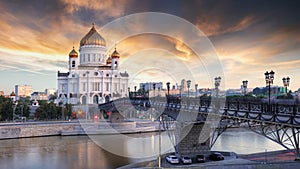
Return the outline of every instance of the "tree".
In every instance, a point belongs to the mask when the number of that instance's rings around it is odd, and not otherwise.
[[[11,120],[13,119],[12,115],[13,117],[13,103],[11,99],[10,98],[6,98],[2,96],[0,96],[0,120],[2,121],[7,120]]]
[[[36,111],[36,118],[38,118],[40,120],[47,120],[54,119],[56,120],[60,118],[61,117],[61,113],[60,115],[59,112],[60,107],[58,107],[52,102],[48,103],[42,102],[42,106],[41,104],[40,106]]]

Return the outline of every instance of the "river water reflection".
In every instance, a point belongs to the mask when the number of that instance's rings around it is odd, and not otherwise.
[[[158,133],[142,133],[140,134],[134,134],[124,135],[127,137],[120,137],[112,135],[108,136],[95,136],[91,139],[87,136],[60,136],[16,139],[4,140],[0,140],[0,169],[51,169],[55,168],[64,169],[95,169],[114,168],[138,161],[143,159],[136,157],[154,157],[158,152]],[[259,152],[283,149],[282,147],[250,131],[234,130],[229,130],[221,135],[212,150],[232,151],[243,154]],[[163,132],[162,137],[163,152],[172,151],[172,144],[167,134]],[[93,140],[102,140],[96,144],[95,144]]]

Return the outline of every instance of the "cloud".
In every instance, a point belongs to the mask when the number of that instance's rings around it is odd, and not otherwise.
[[[197,20],[196,25],[200,29],[208,36],[214,36],[227,33],[231,33],[243,30],[250,26],[250,25],[254,23],[254,17],[250,16],[244,16],[246,17],[242,18],[236,23],[228,27],[224,27],[222,22],[208,20],[204,20],[203,22],[202,18],[200,18]]]

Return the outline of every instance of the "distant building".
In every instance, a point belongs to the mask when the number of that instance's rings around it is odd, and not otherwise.
[[[182,79],[181,84],[181,92],[187,91],[187,81],[184,79]]]
[[[286,90],[285,91],[285,87],[275,86],[271,86],[271,92],[270,92],[272,96],[276,96],[285,94]],[[269,87],[267,86],[265,87],[257,87],[253,89],[253,94],[257,96],[258,95],[268,95],[269,93]]]
[[[153,86],[154,88],[153,84],[155,84],[155,90],[162,90],[163,88],[163,83],[161,82],[148,82],[144,83],[140,83],[139,86],[140,84],[140,89],[145,89],[145,91],[149,91],[154,89]]]
[[[50,89],[45,89],[45,94],[48,96],[52,95],[56,95],[56,89],[52,89],[54,88]]]
[[[31,100],[48,100],[48,95],[44,92],[33,92],[31,95]]]
[[[33,92],[32,87],[31,85],[15,85],[15,94],[18,101],[18,98],[23,97],[31,96],[32,92]]]
[[[230,89],[226,90],[226,96],[239,96],[243,95],[242,89]]]
[[[0,91],[0,96],[4,96],[4,91]]]

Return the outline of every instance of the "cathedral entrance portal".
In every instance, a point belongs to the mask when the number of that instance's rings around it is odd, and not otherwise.
[[[110,97],[111,96],[107,95],[105,97],[105,102],[109,102],[110,101]]]

